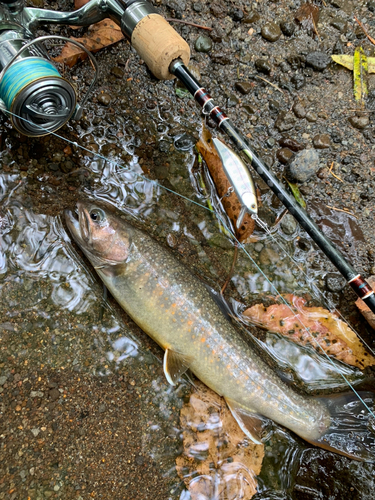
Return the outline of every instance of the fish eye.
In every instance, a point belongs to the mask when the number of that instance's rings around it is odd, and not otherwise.
[[[97,223],[100,223],[104,221],[105,219],[105,215],[103,211],[103,210],[95,208],[90,211],[90,216],[91,220]]]

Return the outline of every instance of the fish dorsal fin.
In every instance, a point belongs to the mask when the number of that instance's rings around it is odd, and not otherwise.
[[[225,400],[233,416],[244,433],[250,439],[256,444],[262,444],[268,437],[272,427],[272,422],[268,419],[254,412],[250,409],[245,408],[231,399],[225,398]]]
[[[192,361],[192,358],[188,356],[184,356],[183,354],[177,352],[170,349],[166,349],[164,356],[163,366],[164,372],[168,382],[172,385],[176,385],[177,382],[182,375],[188,370],[190,365]]]

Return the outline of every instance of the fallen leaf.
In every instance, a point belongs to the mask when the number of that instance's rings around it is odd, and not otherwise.
[[[244,317],[252,323],[266,330],[281,334],[301,345],[309,344],[321,353],[321,348],[329,355],[333,356],[339,360],[348,364],[362,369],[375,364],[375,358],[368,354],[353,330],[333,313],[321,307],[306,307],[304,298],[288,294],[284,299],[291,305],[281,304],[275,304],[266,308],[261,304],[254,305],[243,312]]]
[[[357,47],[355,50],[353,63],[354,79],[354,96],[356,100],[361,102],[362,106],[364,106],[364,100],[368,93],[367,85],[367,81],[368,67],[367,58],[362,47]]]
[[[317,5],[310,3],[305,3],[298,9],[295,15],[295,19],[300,22],[300,23],[305,30],[315,32],[317,35],[317,24],[319,20],[320,13]]]
[[[212,137],[207,128],[203,126],[200,138],[196,146],[203,157],[206,163],[220,198],[222,198],[222,203],[227,214],[236,230],[237,236],[240,242],[246,243],[248,239],[253,232],[255,227],[255,222],[247,212],[245,215],[240,229],[236,229],[236,222],[241,210],[241,205],[235,193],[233,192],[226,196],[231,185],[224,172],[220,158],[212,141]]]
[[[299,204],[304,208],[306,208],[306,203],[301,194],[297,184],[295,184],[290,182],[286,179],[287,182],[291,190],[294,197]]]
[[[373,329],[375,329],[375,315],[365,303],[361,298],[358,298],[355,303],[361,313]],[[375,289],[375,276],[370,276],[370,277],[366,279],[366,280],[370,286],[374,289]]]
[[[118,42],[124,38],[120,27],[111,20],[106,19],[89,27],[88,32],[81,38],[73,38],[71,39],[81,43],[91,52],[96,52],[103,48]],[[53,59],[57,62],[64,63],[70,67],[74,66],[78,61],[86,59],[88,56],[82,49],[68,42],[64,46],[60,55]]]
[[[354,65],[354,57],[349,55],[341,54],[343,55],[330,55],[333,60],[333,61],[343,66],[352,71],[353,71]],[[371,74],[375,73],[375,58],[369,57],[367,58],[368,68],[368,73]]]
[[[243,498],[249,500],[257,493],[257,484],[255,476],[259,475],[264,455],[264,446],[255,444],[248,440],[246,446],[241,445],[246,437],[229,411],[224,400],[201,383],[195,382],[197,390],[190,396],[189,402],[182,407],[180,415],[181,426],[183,433],[183,452],[176,460],[176,469],[178,474],[185,483],[189,491],[192,500],[199,500],[211,498]]]
[[[80,8],[90,1],[91,0],[75,0],[75,5],[74,3],[75,9],[79,9]]]

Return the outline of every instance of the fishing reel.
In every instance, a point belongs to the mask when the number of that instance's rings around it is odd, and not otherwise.
[[[57,130],[70,119],[79,119],[82,114],[82,108],[97,79],[98,67],[95,59],[89,51],[79,42],[60,36],[34,37],[33,32],[39,26],[49,24],[88,26],[109,17],[116,22],[157,78],[162,79],[174,78],[169,69],[171,62],[178,58],[188,62],[191,51],[186,43],[155,10],[147,0],[92,0],[75,12],[62,12],[28,7],[24,7],[24,0],[0,0],[0,108],[10,119],[14,127],[23,134],[29,136],[42,136]],[[75,90],[70,82],[61,76],[56,67],[51,61],[41,42],[51,39],[65,40],[80,47],[90,58],[95,69],[95,76],[83,100],[78,104]]]

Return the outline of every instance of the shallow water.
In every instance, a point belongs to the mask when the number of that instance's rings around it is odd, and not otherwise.
[[[160,492],[160,498],[190,499],[190,495],[176,473],[174,460],[181,452],[181,428],[178,421],[179,413],[189,391],[189,383],[184,383],[176,389],[166,385],[160,363],[160,351],[150,344],[131,324],[124,324],[124,316],[107,301],[97,280],[71,243],[60,218],[37,213],[27,192],[27,183],[17,175],[2,174],[0,178],[1,296],[1,330],[4,349],[0,363],[2,376],[6,378],[3,390],[16,378],[25,385],[39,372],[66,373],[68,377],[97,377],[106,379],[116,374],[131,373],[131,384],[143,400],[138,425],[143,432],[138,444],[145,459],[155,463],[169,493]],[[219,232],[218,224],[210,212],[194,205],[188,215],[182,210],[174,210],[175,196],[145,178],[135,158],[128,170],[101,160],[89,164],[93,178],[93,190],[85,189],[87,194],[114,204],[128,217],[133,217],[156,236],[178,249],[184,260],[186,251],[196,252],[199,259],[195,269],[203,269],[206,279],[217,280],[230,265],[233,251],[226,237]],[[371,498],[363,492],[371,490],[372,467],[364,465],[353,466],[352,462],[320,450],[309,449],[307,443],[278,428],[264,447],[265,457],[259,478],[256,499],[291,498],[319,497],[324,485],[315,487],[306,486],[306,471],[311,469],[311,455],[333,462],[327,469],[327,478],[335,470],[350,466],[353,481],[366,481],[367,486],[354,498]],[[278,244],[294,255],[309,277],[319,272],[304,265],[315,252],[311,245],[298,246],[299,229],[291,238],[278,229],[272,238],[257,229],[258,243],[248,247],[249,256],[241,252],[232,282],[241,300],[248,303],[252,298],[272,293],[274,285],[280,292],[311,291],[297,266],[292,267]],[[343,383],[325,359],[305,348],[301,348],[269,334],[266,341],[267,348],[279,365],[280,373],[291,380],[291,369],[296,382],[313,392],[321,383],[337,389]],[[73,485],[71,479],[48,482],[29,467],[19,464],[20,479],[9,479],[10,490],[29,492],[30,498],[64,497]],[[221,467],[220,472],[215,468],[203,495],[198,499],[241,498],[246,478],[243,472]],[[14,400],[4,399],[3,412],[9,416],[9,410],[17,416],[27,410],[27,397],[15,394]],[[30,427],[26,417],[21,422],[17,449],[22,450],[22,433],[26,432],[37,438],[44,427]],[[28,398],[43,399],[43,391],[33,387]],[[184,153],[192,177],[193,153]],[[196,471],[191,484],[208,481]],[[202,204],[205,200],[196,189],[194,200]],[[361,375],[346,368],[346,375],[361,379]],[[232,486],[225,497],[220,482]],[[8,439],[12,431],[12,422],[3,435]],[[182,208],[191,207],[184,199]],[[216,262],[225,263],[224,270]],[[193,459],[199,464],[199,455]]]

